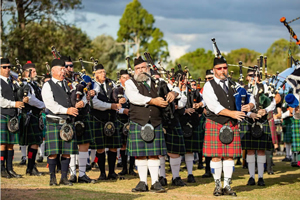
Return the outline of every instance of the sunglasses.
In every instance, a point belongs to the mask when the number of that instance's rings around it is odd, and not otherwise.
[[[2,66],[3,69],[7,69],[5,68],[11,69],[11,66]]]
[[[227,65],[226,67],[215,68],[216,70],[220,70],[219,71],[223,69],[226,70],[228,69]]]
[[[196,84],[191,84],[192,86],[196,86]]]
[[[249,74],[246,76],[253,77],[254,77],[254,74]]]
[[[69,68],[67,67],[73,68],[73,65],[65,65],[65,68]]]
[[[205,80],[212,80],[214,78],[212,77],[208,78],[205,78]]]

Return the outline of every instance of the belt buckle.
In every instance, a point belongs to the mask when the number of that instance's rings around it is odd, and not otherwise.
[[[66,122],[66,120],[64,119],[59,119],[59,124],[65,124]]]

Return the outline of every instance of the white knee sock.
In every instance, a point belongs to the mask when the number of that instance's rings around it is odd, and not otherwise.
[[[149,159],[148,162],[148,166],[151,178],[152,186],[157,180],[158,182],[158,173],[160,164],[160,160],[158,159],[152,160],[154,159]]]
[[[248,164],[248,168],[250,176],[251,177],[255,179],[255,155],[247,155],[247,159],[246,160]]]
[[[286,146],[286,156],[287,158],[291,158],[292,153],[291,148],[291,143],[287,143]]]
[[[94,162],[96,155],[96,149],[91,149],[91,155],[90,153],[91,158],[91,162]]]
[[[25,144],[24,146],[20,146],[21,151],[22,155],[22,157],[26,157],[25,158],[27,157],[26,152],[26,147],[27,147]]]
[[[141,160],[137,159],[135,160],[135,164],[137,167],[138,172],[140,179],[140,181],[145,182],[146,186],[147,185],[147,181],[148,165],[148,160]]]
[[[180,166],[181,162],[181,156],[177,157],[179,158],[171,158],[170,156],[170,163],[172,172],[173,180],[178,177],[179,177]]]
[[[258,155],[257,158],[258,173],[258,177],[261,178],[263,178],[264,168],[264,163],[266,163],[266,156],[264,155],[262,156]]]
[[[188,174],[188,175],[192,174],[193,168],[193,162],[194,158],[193,154],[185,154],[185,160],[187,168]]]
[[[76,177],[76,154],[71,154],[70,157],[70,171],[71,175],[75,175]]]
[[[160,176],[161,176],[165,178],[166,177],[165,168],[165,157],[163,156],[159,158],[160,162],[159,175]]]
[[[216,183],[216,179],[217,180],[221,181],[222,167],[222,161],[216,162],[211,161],[210,163],[211,171],[213,175],[215,181]]]
[[[45,142],[44,140],[40,146],[40,156],[44,157],[45,146]]]
[[[224,180],[224,186],[225,188],[228,184],[229,187],[230,183],[229,183],[230,181],[228,180],[232,178],[232,176],[234,169],[234,160],[224,160],[223,163]]]
[[[79,159],[79,177],[81,177],[85,174],[86,170],[87,159],[89,156],[88,152],[79,152],[78,161]]]

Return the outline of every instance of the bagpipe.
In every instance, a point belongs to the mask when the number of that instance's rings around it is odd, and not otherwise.
[[[248,104],[250,101],[250,96],[251,96],[242,86],[243,79],[242,66],[242,61],[240,61],[239,64],[239,68],[240,76],[239,80],[240,84],[236,84],[236,82],[235,82],[225,74],[224,75],[228,80],[230,82],[231,86],[234,91],[234,95],[235,99],[236,109],[239,111],[241,111],[241,107],[244,105]],[[220,51],[216,43],[215,38],[212,38],[214,53],[215,51],[215,57],[221,58],[222,56]]]
[[[168,93],[171,92],[171,91],[168,86],[167,82],[161,80],[157,78],[155,78],[146,73],[143,73],[148,76],[155,82],[155,86],[157,89],[157,95],[165,100]],[[174,118],[175,106],[174,102],[170,102],[165,108],[162,108],[162,115],[163,121],[169,124],[170,125],[175,117]],[[146,59],[148,63],[154,69],[152,70],[158,71],[158,68],[154,63],[149,53],[147,52],[144,53]]]

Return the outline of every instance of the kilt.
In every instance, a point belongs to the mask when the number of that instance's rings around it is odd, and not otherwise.
[[[142,126],[137,123],[130,121],[130,129],[127,141],[126,150],[126,155],[133,156],[152,156],[165,155],[168,153],[167,152],[164,135],[162,126],[161,124],[154,129],[155,137],[155,139],[150,143],[143,141],[140,135],[141,128]]]
[[[294,118],[293,117],[290,117],[283,119],[283,137],[284,135],[283,139],[285,143],[291,143],[292,141],[292,126],[294,122]]]
[[[95,149],[114,148],[120,148],[122,147],[121,143],[121,139],[118,128],[118,124],[117,121],[114,121],[114,125],[116,129],[115,133],[113,136],[109,137],[104,135],[104,127],[106,122],[98,120],[98,119],[93,116],[90,117],[93,119],[91,119],[93,130],[92,128],[94,140],[93,143],[90,144],[90,149]]]
[[[222,143],[219,139],[219,131],[222,127],[222,124],[220,124],[216,122],[209,119],[206,119],[206,127],[204,139],[203,155],[207,157],[241,157],[242,153],[240,137],[238,129],[238,125],[234,126],[233,126],[231,122],[229,122],[223,125],[225,125],[230,126],[234,133],[234,137],[233,142],[227,145]]]
[[[164,126],[164,127],[166,131],[165,137],[165,141],[167,149],[167,152],[170,153],[182,155],[186,153],[185,145],[184,140],[183,134],[180,123],[178,121],[175,126],[176,127],[166,126],[168,125]]]
[[[193,128],[193,133],[191,137],[185,137],[184,140],[185,144],[186,152],[202,152],[203,146],[204,134],[203,123],[204,125],[206,118],[205,119],[204,115],[201,115],[199,123],[197,127]]]
[[[76,136],[75,132],[72,140],[67,142],[61,139],[60,136],[60,129],[62,125],[57,124],[55,123],[51,123],[47,122],[47,131],[45,137],[45,155],[47,156],[57,154],[78,154],[78,150]]]
[[[270,130],[269,123],[267,122],[263,124],[263,128],[264,134],[258,139],[252,137],[251,132],[251,124],[247,123],[244,119],[244,121],[240,122],[240,135],[242,136],[241,141],[242,149],[245,150],[273,150],[273,146],[271,134]]]
[[[273,144],[278,144],[278,139],[276,131],[276,127],[275,122],[273,116],[273,112],[269,112],[268,114],[268,118],[270,130],[271,135]]]
[[[43,132],[39,127],[39,115],[31,115],[29,123],[27,127],[24,126],[27,114],[26,113],[22,113],[20,123],[20,127],[22,127],[20,130],[19,141],[19,145],[32,145],[36,144],[38,145],[42,144],[43,140]]]
[[[93,142],[93,135],[91,126],[93,126],[93,124],[91,120],[90,121],[91,116],[89,114],[83,118],[83,122],[85,127],[84,130],[84,132],[82,136],[77,136],[77,143],[78,145],[82,144],[91,143]]]
[[[19,142],[19,135],[18,131],[14,133],[12,133],[8,130],[7,126],[8,120],[9,122],[10,116],[8,115],[1,115],[1,128],[0,126],[1,138],[0,143],[3,144],[18,144]]]
[[[300,120],[298,119],[294,119],[292,125],[292,149],[293,153],[295,151],[300,151]]]

